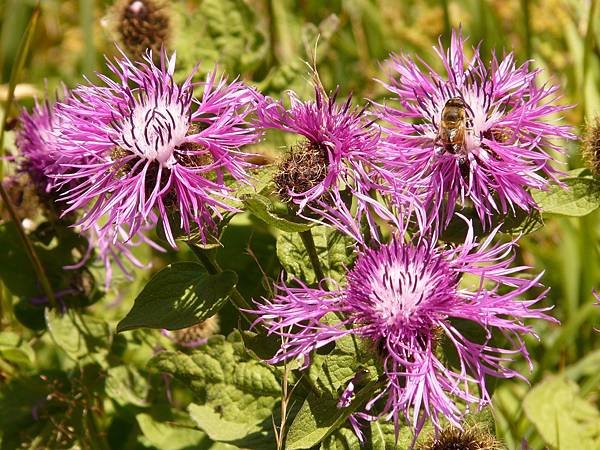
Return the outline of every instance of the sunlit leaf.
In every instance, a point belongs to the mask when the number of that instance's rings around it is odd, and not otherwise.
[[[237,283],[237,275],[233,272],[227,271],[214,275],[210,275],[205,272],[202,265],[192,262],[183,262],[169,265],[154,276],[137,297],[132,308],[124,319],[117,326],[118,332],[144,327],[174,330],[191,326],[212,316],[226,303],[229,295]]]

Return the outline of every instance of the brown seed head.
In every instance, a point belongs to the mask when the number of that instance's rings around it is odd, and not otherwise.
[[[313,143],[308,141],[303,141],[292,147],[287,157],[279,164],[278,171],[274,178],[278,195],[284,201],[288,203],[291,199],[288,192],[303,193],[314,187],[324,180],[327,174],[328,166],[329,162],[326,148],[322,145]]]
[[[432,436],[426,444],[421,447],[421,450],[503,450],[505,447],[500,444],[496,439],[478,426],[476,425],[462,431],[458,428],[450,427],[446,428],[437,436]]]
[[[596,178],[600,177],[600,116],[598,116],[587,123],[583,141],[582,154],[586,164]]]
[[[204,321],[187,328],[173,331],[172,334],[173,338],[176,343],[184,346],[193,344],[203,339],[207,339],[215,334],[219,331],[219,318],[217,314]]]
[[[163,45],[168,48],[171,38],[172,20],[167,1],[163,0],[117,0],[111,9],[113,25],[116,36],[126,52],[134,59],[140,59],[149,47],[152,51],[155,61],[160,60],[160,50]]]

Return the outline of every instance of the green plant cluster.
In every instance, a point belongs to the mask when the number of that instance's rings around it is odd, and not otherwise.
[[[75,272],[62,269],[77,262],[85,244],[76,232],[58,219],[37,223],[27,236],[55,292],[68,291],[59,308],[50,308],[17,226],[7,218],[0,202],[0,448],[121,450],[264,449],[354,449],[360,444],[346,421],[378,387],[380,373],[371,347],[349,337],[317,353],[308,373],[297,372],[300,361],[272,367],[261,361],[272,356],[280,343],[249,327],[250,316],[238,312],[239,301],[272,296],[273,282],[282,276],[300,278],[310,285],[317,278],[299,233],[310,232],[326,277],[341,282],[353,257],[345,237],[327,228],[297,221],[273,198],[272,167],[261,173],[257,190],[242,186],[236,195],[241,213],[226,219],[213,243],[201,246],[188,236],[180,236],[181,251],[161,254],[140,246],[139,258],[153,261],[153,270],[136,269],[134,281],[117,280],[109,291],[102,289],[103,267],[87,266]],[[505,1],[479,0],[330,0],[179,0],[176,4],[173,48],[177,49],[182,77],[200,60],[200,76],[215,64],[277,97],[288,88],[309,95],[306,61],[316,65],[324,85],[383,102],[385,90],[374,80],[384,77],[387,68],[378,64],[392,52],[418,53],[427,60],[433,41],[448,38],[451,27],[461,26],[473,44],[482,40],[482,52],[513,48],[520,62],[530,58],[564,88],[564,103],[575,104],[564,120],[583,133],[583,125],[600,113],[600,10],[596,0]],[[570,144],[563,162],[565,190],[557,187],[534,195],[543,212],[534,216],[505,218],[505,238],[523,233],[517,262],[545,269],[544,283],[552,288],[546,301],[562,325],[536,324],[539,340],[527,341],[533,362],[530,384],[511,379],[495,387],[492,408],[468,419],[483,426],[509,449],[520,447],[593,450],[600,447],[600,332],[600,307],[595,306],[592,289],[600,289],[600,183],[583,165],[579,144]],[[34,96],[58,89],[61,79],[71,86],[103,66],[101,57],[116,52],[103,21],[112,1],[46,0],[39,6],[28,0],[0,0],[0,98],[4,155],[16,152],[10,123],[22,106],[32,106]],[[160,332],[194,325],[218,313],[221,332],[196,349],[186,349]],[[407,448],[413,439],[410,430],[379,420],[366,429],[367,449]],[[254,147],[272,164],[292,142],[276,135]],[[359,369],[366,374],[349,408],[337,408],[338,396]],[[448,242],[464,239],[464,222],[456,221],[443,236]],[[38,26],[27,28],[35,11]],[[4,174],[10,171],[9,163],[1,162]],[[420,446],[432,431],[426,428]]]

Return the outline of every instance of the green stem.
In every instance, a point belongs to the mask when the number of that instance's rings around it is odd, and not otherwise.
[[[450,16],[448,0],[442,0],[441,2],[443,11],[444,19],[444,29],[443,42],[447,47],[450,43],[452,30],[451,29]]]
[[[82,65],[84,74],[89,75],[95,70],[96,56],[94,42],[94,0],[79,0],[79,12],[81,28],[83,32],[84,40],[84,49]]]
[[[40,13],[40,6],[38,1],[34,9],[20,44],[16,59],[11,71],[7,98],[4,107],[4,116],[0,124],[0,194],[16,227],[23,244],[44,291],[50,302],[53,307],[57,306],[56,300],[45,272],[32,244],[24,230],[21,221],[19,220],[14,207],[2,183],[3,175],[3,161],[5,152],[4,145],[4,139],[5,131],[10,109],[14,100],[14,93],[17,82],[26,59],[34,32]]]
[[[187,241],[186,243],[198,259],[204,266],[209,274],[214,275],[223,272],[222,268],[218,264],[212,250],[206,250],[198,246],[191,242]],[[254,309],[250,303],[244,298],[235,287],[230,294],[230,298],[240,311],[242,315],[250,324],[253,322],[249,316],[242,310],[250,310]]]
[[[111,450],[106,439],[105,433],[101,431],[96,420],[94,409],[94,400],[89,392],[86,392],[87,402],[87,407],[85,412],[87,425],[87,433],[89,440],[90,450]]]
[[[14,93],[20,73],[25,63],[26,59],[37,22],[40,14],[40,6],[38,1],[32,14],[19,47],[15,63],[12,67],[11,72],[8,89],[8,93],[4,108],[4,113],[2,121],[0,121],[0,183],[3,178],[3,162],[5,153],[4,144],[4,137],[10,109],[14,100]]]
[[[529,0],[521,0],[521,6],[523,13],[523,17],[525,37],[525,44],[526,54],[527,60],[531,60],[533,55],[532,52],[531,24],[530,15],[530,7]]]
[[[282,0],[270,0],[269,4],[271,20],[271,39],[273,44],[274,55],[276,59],[281,65],[293,61],[295,52],[294,49],[295,47],[291,19],[288,15],[289,2]]]
[[[583,60],[583,68],[582,91],[584,94],[581,100],[582,104],[582,108],[584,115],[587,115],[587,110],[588,104],[586,101],[586,91],[590,68],[590,62],[594,47],[594,42],[595,34],[594,29],[598,0],[591,0],[585,39],[585,46]]]
[[[327,290],[327,284],[323,270],[320,262],[311,230],[310,229],[306,231],[298,232],[301,238],[316,276],[318,283],[322,283]]]
[[[35,271],[44,293],[54,308],[58,306],[55,296],[40,260],[31,241],[27,235],[19,219],[8,195],[1,182],[0,183],[0,196],[4,202],[11,217],[11,219],[15,225],[20,238]]]

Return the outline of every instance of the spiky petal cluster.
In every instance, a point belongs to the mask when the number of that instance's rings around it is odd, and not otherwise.
[[[67,189],[69,185],[58,181],[59,177],[68,175],[69,169],[57,163],[61,157],[61,143],[59,138],[63,123],[56,109],[61,105],[48,102],[38,103],[37,101],[31,113],[25,110],[21,113],[20,120],[21,126],[16,137],[16,142],[20,152],[19,159],[19,170],[28,175],[34,184],[37,195],[41,198],[47,212],[55,216],[59,216],[64,209],[64,205],[57,201],[59,195]],[[73,270],[79,269],[89,262],[93,254],[99,260],[105,269],[105,289],[108,289],[112,278],[112,263],[114,262],[128,279],[132,279],[133,275],[125,261],[139,268],[148,268],[132,254],[132,247],[144,243],[160,251],[163,249],[145,236],[140,230],[135,237],[125,244],[120,242],[113,242],[112,238],[96,224],[83,233],[88,241],[88,248],[78,263],[64,268]],[[63,105],[70,101],[66,91]]]
[[[302,102],[293,91],[287,92],[291,106],[287,109],[282,102],[267,98],[258,105],[258,126],[265,128],[277,129],[298,135],[301,139],[281,165],[275,180],[281,197],[285,200],[295,204],[299,215],[308,219],[316,218],[344,230],[358,240],[361,240],[360,221],[365,217],[374,233],[378,232],[375,223],[376,215],[401,227],[401,215],[393,208],[410,203],[403,195],[401,188],[394,188],[395,175],[381,167],[385,156],[379,149],[380,130],[365,114],[365,110],[351,105],[351,96],[342,104],[336,103],[337,92],[327,95],[318,80],[315,84],[315,100]],[[386,208],[372,198],[375,191],[388,200],[395,194]],[[344,192],[356,200],[353,207],[344,198]]]
[[[133,235],[158,214],[163,224],[167,240],[172,246],[176,246],[169,218],[178,215],[180,228],[189,234],[192,224],[197,224],[201,237],[205,239],[215,227],[213,216],[234,208],[224,202],[230,195],[224,181],[226,175],[245,182],[247,162],[239,147],[255,141],[258,135],[245,119],[254,109],[256,94],[240,82],[228,83],[213,72],[202,84],[203,92],[201,99],[194,98],[193,91],[196,86],[191,80],[192,74],[180,85],[173,78],[176,58],[162,54],[160,67],[153,63],[150,51],[143,62],[135,63],[124,56],[107,66],[118,77],[116,82],[103,75],[98,75],[105,86],[80,86],[74,90],[70,101],[61,108],[64,125],[62,131],[62,164],[70,170],[63,178],[75,185],[63,196],[69,205],[68,211],[81,209],[86,210],[81,225],[86,229],[92,227],[103,215],[108,218],[106,227],[112,227],[115,235],[119,228],[127,229],[129,237]],[[86,162],[70,162],[85,157]]]
[[[386,379],[385,387],[366,405],[366,413],[378,413],[397,422],[402,414],[418,433],[428,417],[439,429],[441,416],[458,426],[464,412],[460,404],[474,404],[482,406],[490,401],[487,385],[488,377],[510,378],[521,375],[505,365],[518,354],[530,360],[521,336],[534,333],[522,320],[532,318],[552,320],[541,310],[532,307],[546,296],[544,292],[529,300],[519,301],[518,297],[539,284],[539,276],[532,280],[516,277],[526,267],[511,267],[513,243],[493,244],[494,233],[481,244],[475,243],[471,230],[465,243],[454,248],[435,247],[435,239],[406,243],[395,240],[377,249],[365,250],[348,275],[348,287],[329,292],[318,288],[280,286],[277,297],[258,305],[255,312],[270,332],[285,337],[283,346],[269,362],[274,363],[298,357],[304,358],[304,368],[310,363],[311,352],[344,336],[355,335],[370,341],[379,354]],[[440,359],[438,346],[443,339],[461,363],[453,368]],[[470,339],[461,332],[465,323],[482,330],[481,340]],[[492,341],[493,333],[501,333],[506,339],[506,348]],[[341,319],[336,325],[322,319],[332,312]]]
[[[34,107],[32,111],[23,110],[20,116],[21,127],[16,135],[16,143],[20,153],[19,169],[28,174],[40,194],[49,193],[54,190],[57,180],[52,176],[63,171],[58,162],[60,153],[56,134],[60,128],[60,120],[55,113],[54,106],[47,101],[40,103],[36,100]]]
[[[567,108],[551,104],[557,99],[557,86],[537,86],[539,70],[530,70],[527,63],[517,67],[513,54],[508,54],[499,62],[494,54],[488,67],[484,63],[476,47],[470,60],[465,53],[465,43],[460,32],[453,32],[449,50],[445,50],[441,43],[436,51],[445,70],[445,74],[439,74],[423,63],[421,67],[411,58],[403,56],[393,56],[390,63],[396,74],[385,86],[396,98],[399,108],[388,105],[380,108],[379,116],[385,123],[387,151],[395,153],[400,177],[414,186],[425,198],[424,203],[430,205],[429,216],[445,224],[453,215],[457,202],[461,206],[472,204],[482,222],[489,223],[490,216],[497,212],[505,214],[519,208],[528,212],[537,206],[528,189],[544,189],[551,183],[545,176],[556,182],[556,172],[551,165],[553,158],[550,153],[562,151],[554,139],[574,139],[568,127],[557,125],[551,117]],[[463,103],[464,119],[459,119],[447,102],[451,99],[458,99],[458,104]],[[443,120],[443,111],[448,104],[447,120]]]

